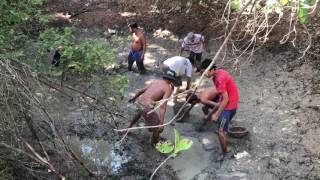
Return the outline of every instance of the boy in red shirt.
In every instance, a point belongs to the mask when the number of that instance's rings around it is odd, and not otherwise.
[[[208,78],[213,77],[213,82],[216,87],[217,93],[220,97],[218,110],[214,113],[208,119],[216,123],[216,127],[218,131],[218,136],[221,146],[223,153],[226,154],[227,152],[227,142],[225,134],[228,132],[230,123],[235,114],[238,107],[239,96],[237,87],[231,75],[226,71],[221,69],[217,69],[216,65],[212,65],[206,75]],[[207,59],[202,62],[201,66],[202,72],[210,65],[211,61],[210,59]]]

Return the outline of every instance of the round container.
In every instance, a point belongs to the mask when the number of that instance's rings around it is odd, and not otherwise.
[[[246,128],[242,127],[231,127],[229,130],[229,135],[232,137],[237,138],[241,138],[247,135],[249,132]]]

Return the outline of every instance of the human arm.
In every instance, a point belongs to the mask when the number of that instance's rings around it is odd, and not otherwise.
[[[215,86],[212,86],[212,87],[200,90],[202,91],[200,95],[200,100],[202,104],[212,107],[219,106],[219,104],[213,101],[215,98],[216,97],[219,95],[217,91]]]
[[[202,51],[204,51],[210,53],[210,50],[206,48],[208,47],[205,46],[205,39],[203,35],[200,35],[200,43],[202,47]]]
[[[160,106],[159,116],[160,120],[160,124],[161,126],[164,122],[164,119],[166,111],[167,105],[168,100],[164,100],[166,101]],[[167,89],[163,97],[163,99],[167,99],[171,96],[173,89],[173,87],[171,87]]]
[[[146,40],[144,35],[143,35],[139,38],[141,38],[141,40],[143,48],[143,52],[141,56],[141,60],[144,60],[144,58],[146,50]]]
[[[189,90],[191,85],[191,77],[187,77],[187,85],[186,90]]]
[[[186,63],[187,66],[186,67],[187,84],[186,90],[189,90],[191,86],[191,80],[193,69],[192,71],[192,66],[191,62],[187,59],[186,60],[187,65]]]
[[[179,56],[181,56],[184,50],[183,46],[182,48],[181,46]]]
[[[213,115],[211,119],[213,121],[217,121],[221,114],[224,110],[228,103],[229,99],[229,97],[227,91],[224,91],[222,94],[222,100],[218,109]]]
[[[131,103],[135,102],[136,98],[137,98],[147,90],[150,85],[150,84],[146,86],[142,89],[138,90],[138,91],[133,98],[129,99],[129,101],[127,102]]]
[[[205,39],[203,35],[201,35],[201,42],[204,43]]]
[[[200,99],[201,103],[205,105],[207,105],[211,107],[219,106],[219,104],[215,102],[210,100],[205,96],[201,96]]]
[[[181,46],[180,51],[179,57],[180,56],[181,56],[183,52],[184,50],[185,52],[185,47],[186,45],[185,40],[184,38]]]

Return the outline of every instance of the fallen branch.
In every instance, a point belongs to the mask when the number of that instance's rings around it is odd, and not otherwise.
[[[154,171],[149,180],[152,180],[157,171],[159,170],[161,166],[162,166],[171,158],[175,156],[174,152],[173,154],[172,154],[165,159]]]
[[[55,167],[46,159],[40,156],[28,142],[23,138],[21,138],[22,141],[27,147],[34,155],[38,160],[40,162],[43,164],[45,164],[50,170],[56,174],[57,174],[57,175],[61,180],[65,180],[65,177],[61,174],[58,172],[57,171]]]

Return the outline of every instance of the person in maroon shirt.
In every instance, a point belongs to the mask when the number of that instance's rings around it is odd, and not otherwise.
[[[238,106],[239,96],[237,87],[231,75],[226,71],[222,69],[217,69],[216,65],[212,65],[206,75],[209,79],[212,77],[214,85],[215,85],[217,93],[216,94],[220,96],[219,101],[219,106],[217,111],[213,113],[209,113],[211,117],[208,117],[208,119],[216,123],[216,128],[218,131],[218,136],[221,146],[223,153],[226,154],[227,152],[227,140],[225,134],[229,129],[229,125],[232,119],[236,113]],[[210,59],[206,59],[201,63],[201,67],[202,73],[210,65],[211,61]]]

